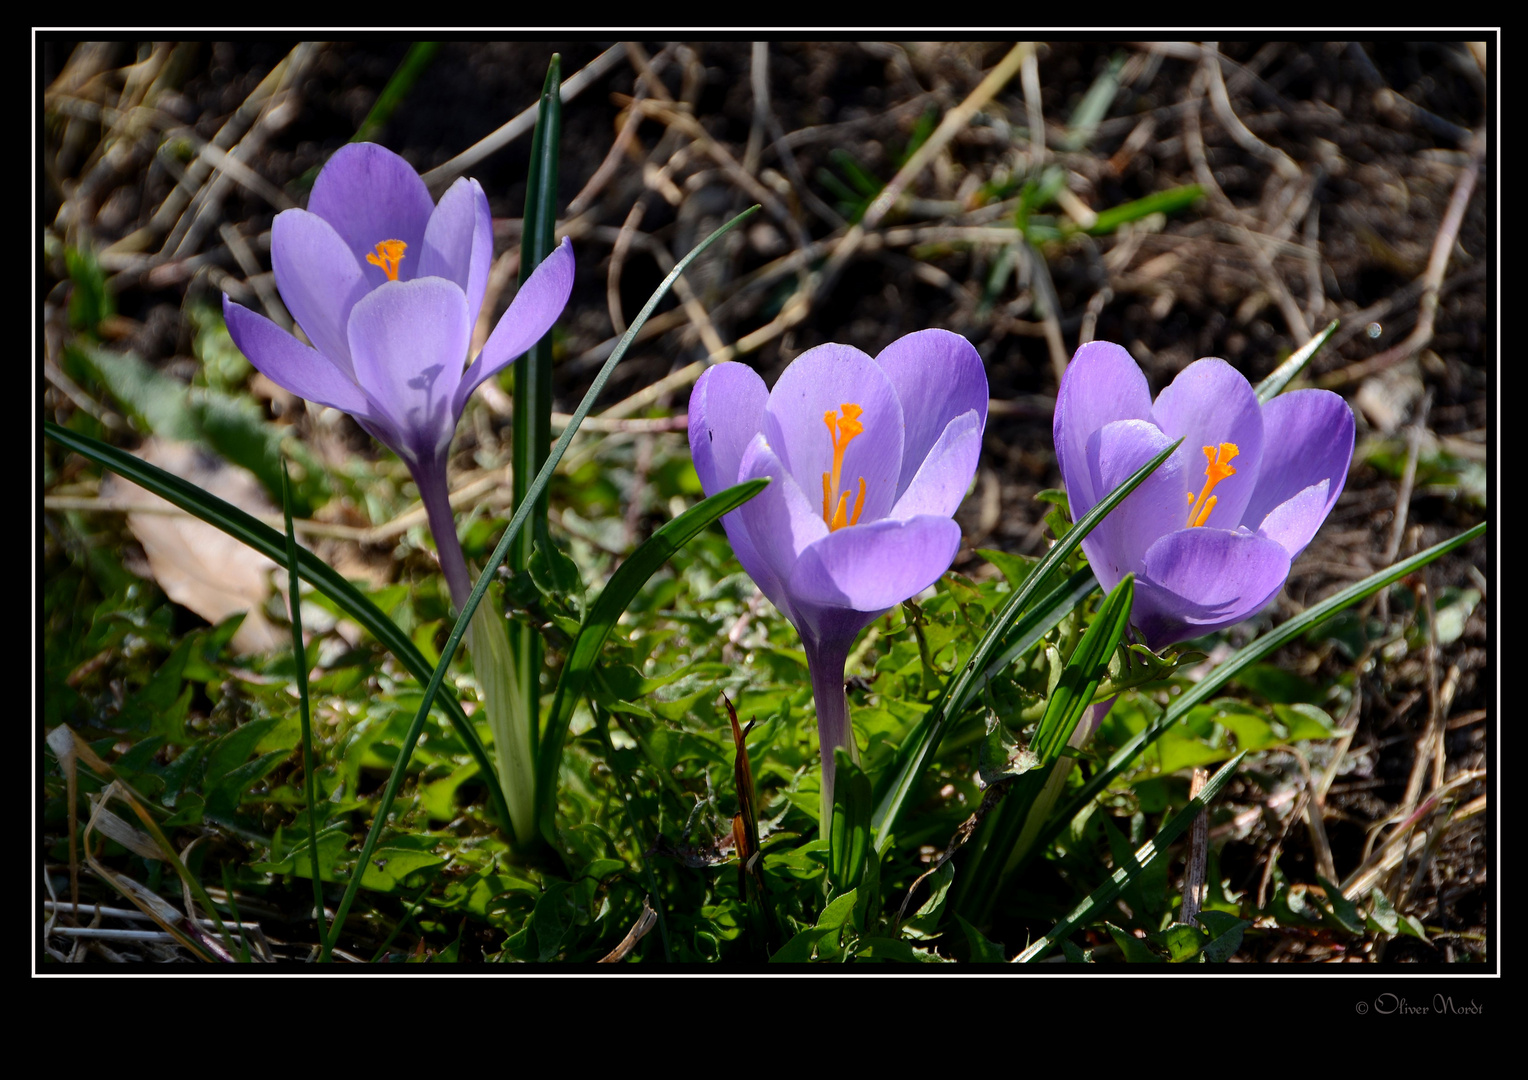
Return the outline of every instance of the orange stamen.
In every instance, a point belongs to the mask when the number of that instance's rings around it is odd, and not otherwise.
[[[1218,502],[1218,496],[1211,495],[1211,491],[1220,482],[1236,474],[1236,469],[1230,465],[1230,461],[1239,454],[1239,447],[1232,443],[1220,443],[1218,447],[1206,446],[1202,448],[1207,460],[1206,482],[1190,510],[1186,527],[1200,527],[1204,525],[1208,517]],[[1191,492],[1188,497],[1193,500]]]
[[[376,246],[376,252],[367,254],[366,261],[383,269],[389,280],[398,280],[399,266],[404,256],[407,244],[399,240],[392,239],[379,242]]]
[[[849,493],[841,490],[841,473],[844,453],[850,441],[865,430],[858,418],[863,412],[863,408],[853,403],[843,403],[839,414],[830,410],[824,414],[824,421],[829,431],[834,453],[831,473],[823,472],[823,519],[831,531],[857,523],[863,510],[865,494],[865,482],[862,476],[859,480],[858,493],[852,514],[849,513]]]

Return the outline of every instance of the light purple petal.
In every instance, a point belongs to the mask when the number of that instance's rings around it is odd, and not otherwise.
[[[834,456],[831,433],[825,422],[825,413],[840,414],[843,403],[860,405],[863,432],[852,438],[844,452],[840,476],[840,492],[848,492],[850,513],[857,500],[859,479],[865,479],[866,493],[860,520],[866,523],[884,518],[895,502],[903,449],[903,412],[888,377],[870,356],[853,347],[838,344],[824,344],[805,351],[788,366],[771,391],[763,428],[770,445],[814,505],[821,520],[823,474],[831,472]]]
[[[233,341],[255,367],[274,382],[299,397],[338,409],[364,419],[372,413],[372,406],[358,385],[324,354],[300,342],[268,319],[233,302],[225,296],[223,304],[224,318]]]
[[[568,301],[574,281],[575,267],[571,241],[566,239],[534,270],[499,321],[477,358],[468,370],[457,393],[456,410],[459,414],[467,398],[482,382],[527,351],[551,329]]]
[[[452,406],[471,332],[465,296],[455,284],[440,278],[423,278],[408,282],[390,282],[373,291],[354,307],[349,328],[351,350],[358,379],[404,437],[405,448],[421,460],[448,450],[457,415]]]
[[[727,517],[738,515],[754,550],[762,574],[743,564],[765,595],[794,622],[795,616],[786,584],[800,554],[806,547],[828,534],[828,528],[767,442],[762,433],[753,437],[743,456],[738,477],[739,482],[766,476],[771,478],[770,485]],[[734,549],[742,563],[744,554],[734,543]]]
[[[1279,505],[1269,512],[1258,525],[1256,534],[1276,541],[1290,554],[1291,560],[1298,557],[1325,519],[1331,504],[1328,481],[1323,480],[1317,484],[1312,485]]]
[[[1309,389],[1292,391],[1274,398],[1263,407],[1265,443],[1258,481],[1240,521],[1252,530],[1264,529],[1264,520],[1293,500],[1299,500],[1302,508],[1278,514],[1277,535],[1293,558],[1302,552],[1341,494],[1346,478],[1354,446],[1355,423],[1352,411],[1342,398],[1328,390]],[[1305,492],[1323,483],[1325,487],[1321,508],[1313,509]]]
[[[1187,511],[1183,501],[1181,468],[1176,453],[1160,466],[1083,540],[1083,548],[1103,588],[1112,589],[1126,573],[1139,572],[1145,552],[1161,537],[1184,527]],[[1170,444],[1172,440],[1147,420],[1127,420],[1109,423],[1089,438],[1086,449],[1089,484],[1104,497]],[[1072,512],[1078,518],[1092,507],[1073,503]]]
[[[281,298],[313,345],[349,375],[353,372],[347,333],[349,313],[370,287],[351,249],[325,219],[304,210],[291,209],[277,215],[272,226],[272,264]]]
[[[1205,523],[1207,527],[1228,530],[1240,524],[1258,478],[1265,442],[1261,407],[1248,380],[1222,359],[1208,357],[1189,364],[1157,398],[1150,417],[1173,441],[1183,435],[1185,441],[1173,457],[1182,462],[1186,493],[1196,498],[1205,485],[1208,462],[1203,448],[1229,442],[1236,445],[1239,452],[1231,462],[1236,474],[1216,484],[1212,493],[1219,500]]]
[[[820,633],[824,628],[821,609],[847,609],[876,615],[933,584],[949,566],[960,546],[960,528],[951,518],[928,515],[902,521],[888,520],[837,530],[811,544],[801,554],[788,580],[788,590],[804,622]]]
[[[415,270],[417,277],[436,276],[453,281],[461,288],[468,301],[469,319],[475,324],[487,282],[492,254],[492,233],[490,212],[486,196],[476,179],[460,178],[446,192],[432,214],[427,225]]]
[[[908,334],[887,346],[875,359],[891,381],[903,409],[905,425],[903,460],[897,488],[898,499],[904,495],[924,460],[954,419],[973,409],[978,415],[978,442],[987,417],[988,383],[980,355],[966,337],[941,329],[930,329]]]
[[[374,252],[377,244],[386,240],[399,240],[408,245],[399,269],[399,280],[407,281],[421,275],[418,268],[426,228],[435,207],[424,182],[404,159],[386,148],[370,143],[353,143],[341,148],[326,163],[315,182],[307,209],[329,222],[350,249],[372,289],[389,280],[383,269],[364,262],[367,254]]]
[[[744,363],[724,362],[709,368],[701,374],[690,396],[688,419],[690,444],[694,466],[706,496],[713,495],[737,483],[743,454],[755,435],[761,432],[769,393],[761,377]]]
[[[1063,375],[1053,416],[1053,438],[1059,468],[1068,493],[1074,520],[1091,508],[1105,492],[1094,492],[1088,472],[1086,448],[1089,437],[1108,423],[1123,420],[1149,420],[1152,406],[1148,384],[1138,365],[1125,349],[1113,343],[1097,341],[1080,346]]]
[[[1156,649],[1233,624],[1257,612],[1273,598],[1288,576],[1291,560],[1283,547],[1274,541],[1243,531],[1230,531],[1205,527],[1182,530],[1159,539],[1146,553],[1135,596],[1132,620],[1145,633],[1149,647]]]
[[[973,408],[952,420],[923,460],[920,467],[889,514],[890,518],[902,520],[925,514],[951,517],[962,502],[975,472],[981,448],[982,419]]]

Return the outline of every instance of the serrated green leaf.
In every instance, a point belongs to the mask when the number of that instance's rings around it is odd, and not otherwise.
[[[1251,923],[1232,914],[1206,908],[1199,913],[1198,920],[1209,934],[1210,939],[1203,949],[1204,958],[1208,963],[1226,962],[1240,946],[1244,931]]]
[[[1341,734],[1332,719],[1325,711],[1314,705],[1304,703],[1291,705],[1273,705],[1273,713],[1286,728],[1285,741],[1290,743],[1307,740],[1333,738]]]
[[[970,949],[970,960],[974,963],[1005,963],[1005,950],[1001,944],[991,941],[964,918],[956,913],[955,918],[965,935]]]
[[[1174,923],[1166,929],[1150,936],[1152,941],[1165,951],[1167,960],[1172,963],[1203,962],[1203,951],[1209,940],[1209,935],[1197,928],[1184,923]]]
[[[1163,962],[1162,958],[1152,951],[1146,942],[1112,923],[1105,923],[1106,930],[1122,953],[1127,963],[1136,963],[1155,964]]]

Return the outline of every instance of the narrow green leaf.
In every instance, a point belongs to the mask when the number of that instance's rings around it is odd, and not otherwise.
[[[304,788],[312,865],[318,866],[317,840],[315,760],[311,730],[307,656],[302,631],[300,587],[300,566],[293,524],[289,473],[283,459],[281,472],[286,556],[289,584],[289,598],[294,657],[297,676],[304,776]],[[315,912],[321,944],[320,961],[329,960],[328,932],[324,921],[322,885],[318,875],[313,874]]]
[[[1213,775],[1199,794],[1165,824],[1153,839],[1137,850],[1128,865],[1117,868],[1106,882],[1088,896],[1048,933],[1017,956],[1013,962],[1025,963],[1037,961],[1060,940],[1066,938],[1097,911],[1117,897],[1124,886],[1135,879],[1150,863],[1187,829],[1198,812],[1207,807],[1233,775],[1245,756],[1245,752],[1236,756]]]
[[[997,654],[988,664],[982,675],[983,681],[989,680],[1031,649],[1067,614],[1083,602],[1099,585],[1090,567],[1084,567],[1071,575],[1021,616],[1004,639]]]
[[[1107,670],[1108,662],[1128,627],[1133,599],[1133,575],[1127,574],[1109,595],[1063,669],[1057,686],[1048,699],[1047,707],[1032,744],[1042,767],[1056,761],[1086,709],[1090,707],[1094,691]]]
[[[1092,236],[1108,235],[1127,223],[1141,219],[1155,213],[1170,214],[1186,209],[1203,197],[1203,188],[1197,184],[1190,184],[1151,194],[1099,212],[1093,224],[1083,231]]]
[[[1071,765],[1059,761],[1079,721],[1092,705],[1092,698],[1128,625],[1133,601],[1133,575],[1127,575],[1109,595],[1063,667],[1048,695],[1046,710],[1028,748],[1035,758],[1034,768],[1025,771],[971,847],[958,896],[958,907],[983,922],[999,889],[1003,875],[1026,851],[1047,819]]]
[[[540,827],[549,843],[554,839],[552,816],[555,806],[556,782],[568,725],[594,671],[605,640],[627,607],[657,570],[700,531],[762,490],[770,482],[765,477],[729,488],[703,501],[661,527],[618,568],[586,615],[561,671],[547,725],[537,756],[537,805]]]
[[[829,845],[829,882],[835,893],[854,890],[861,884],[869,844],[872,797],[869,779],[845,750],[836,747],[834,799]]]
[[[1001,650],[1012,626],[1043,588],[1092,529],[1175,451],[1181,439],[1152,458],[1088,512],[1052,548],[1031,573],[1024,586],[1014,592],[956,675],[947,683],[939,698],[899,750],[893,768],[887,771],[889,779],[879,799],[873,822],[878,853],[883,851],[894,830],[901,811],[934,754],[950,720],[959,716],[989,671],[989,663]],[[1066,611],[1054,615],[1058,622]]]
[[[508,563],[515,571],[530,568],[537,546],[552,547],[546,524],[548,502],[544,485],[532,494],[533,480],[549,455],[551,442],[552,378],[551,336],[550,331],[513,363],[514,385],[511,439],[512,489],[516,507],[529,506],[531,516],[509,551]],[[553,53],[543,84],[530,154],[530,167],[523,221],[519,282],[522,289],[533,271],[551,254],[555,240],[561,116],[560,55]],[[511,713],[530,728],[512,735],[530,749],[532,770],[540,727],[540,675],[543,662],[543,640],[532,628],[517,623],[505,628],[519,699]]]

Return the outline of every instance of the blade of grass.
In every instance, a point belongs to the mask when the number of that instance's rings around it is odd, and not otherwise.
[[[45,420],[45,435],[69,449],[126,478],[224,532],[279,564],[287,559],[282,535],[247,513],[176,476],[123,451]],[[338,607],[381,642],[420,683],[427,683],[433,669],[407,635],[351,583],[306,549],[299,548],[297,555],[301,576],[335,602]],[[451,725],[479,767],[497,818],[508,832],[511,818],[492,761],[455,695],[446,695],[440,701]]]
[[[1172,214],[1188,208],[1203,197],[1203,188],[1197,184],[1190,184],[1151,194],[1099,212],[1093,224],[1081,231],[1093,236],[1109,235],[1125,224],[1136,221],[1155,213]]]
[[[620,565],[587,613],[562,668],[546,728],[537,752],[536,803],[539,826],[548,843],[555,842],[553,823],[556,783],[568,724],[596,666],[600,652],[613,627],[655,571],[696,534],[761,491],[768,483],[767,478],[745,482],[708,498],[662,526]]]
[[[676,264],[649,299],[600,370],[515,513],[473,589],[450,634],[426,689],[420,709],[409,729],[357,861],[357,868],[335,914],[331,936],[337,940],[363,875],[364,866],[371,856],[401,785],[431,703],[438,692],[446,669],[496,572],[529,517],[535,500],[546,487],[555,469],[620,359],[624,356],[641,327],[684,270],[716,240],[760,208],[756,203],[717,229]]]
[[[1286,385],[1302,370],[1339,327],[1341,320],[1334,320],[1299,349],[1288,357],[1279,367],[1257,385],[1255,389],[1259,402],[1265,404],[1283,390]]]
[[[1032,745],[1042,767],[1057,761],[1086,709],[1090,707],[1093,693],[1107,669],[1108,662],[1128,628],[1133,601],[1134,575],[1128,573],[1107,597],[1070,657],[1050,698]]]
[[[1042,850],[1078,812],[1138,757],[1139,753],[1197,705],[1211,698],[1220,688],[1251,665],[1255,664],[1333,615],[1410,574],[1443,555],[1482,535],[1488,523],[1484,521],[1468,530],[1346,588],[1288,621],[1277,629],[1237,651],[1187,691],[1180,695],[1160,718],[1136,734],[1112,755],[1107,765],[1091,778],[1047,827],[1034,850]]]
[[[982,681],[989,680],[1027,652],[1067,614],[1084,601],[1099,585],[1090,567],[1085,567],[1075,572],[1020,617],[1007,637],[1000,653],[987,666],[982,674]]]
[[[325,923],[321,875],[317,841],[315,756],[313,750],[306,651],[302,631],[300,589],[300,564],[292,520],[289,472],[284,457],[282,463],[282,489],[286,555],[290,594],[290,619],[297,676],[305,793],[316,920],[320,942],[326,942],[328,937]]]
[[[984,830],[962,873],[963,883],[956,896],[957,905],[973,923],[983,923],[999,889],[1011,853],[1036,831],[1050,808],[1072,763],[1060,758],[1084,713],[1090,708],[1093,694],[1106,672],[1111,657],[1128,628],[1134,593],[1134,575],[1126,575],[1107,597],[1064,666],[1028,749],[1036,755],[1036,767],[1016,779],[991,825]]]
[[[561,128],[560,55],[553,53],[543,84],[531,148],[519,274],[520,288],[554,247]],[[530,499],[534,479],[548,455],[551,443],[552,379],[551,336],[549,332],[513,363],[514,383],[511,441],[513,497],[517,509]],[[506,710],[503,701],[494,707],[508,712],[496,726],[496,740],[516,739],[528,752],[529,773],[534,774],[540,715],[540,676],[543,660],[541,635],[521,623],[507,626],[509,650],[516,674],[519,700]],[[529,567],[536,543],[549,544],[546,519],[548,505],[544,488],[532,501],[529,521],[509,551],[509,566],[519,571]],[[501,756],[509,750],[507,745],[498,748]],[[533,783],[529,775],[522,781]]]
[[[418,41],[413,43],[381,92],[350,142],[371,142],[398,108],[423,72],[431,64],[442,43],[435,41]]]
[[[1093,892],[1048,933],[1014,958],[1013,963],[1027,963],[1037,961],[1058,942],[1070,934],[1097,910],[1115,898],[1126,887],[1191,824],[1195,816],[1209,804],[1235,772],[1247,752],[1243,751],[1226,763],[1206,784],[1202,791],[1160,829],[1156,836],[1136,851],[1129,865],[1117,868],[1107,881]]]
[[[1100,122],[1106,115],[1118,92],[1120,73],[1125,63],[1124,54],[1116,54],[1110,60],[1105,70],[1098,75],[1070,117],[1062,142],[1064,148],[1072,151],[1084,149],[1092,139]]]
[[[891,778],[879,800],[872,820],[878,853],[883,852],[904,806],[938,746],[949,721],[959,715],[986,676],[989,662],[1002,648],[1009,629],[1089,532],[1174,452],[1181,439],[1155,456],[1088,512],[1062,536],[1009,599],[963,665],[898,752],[895,767],[888,771]]]

